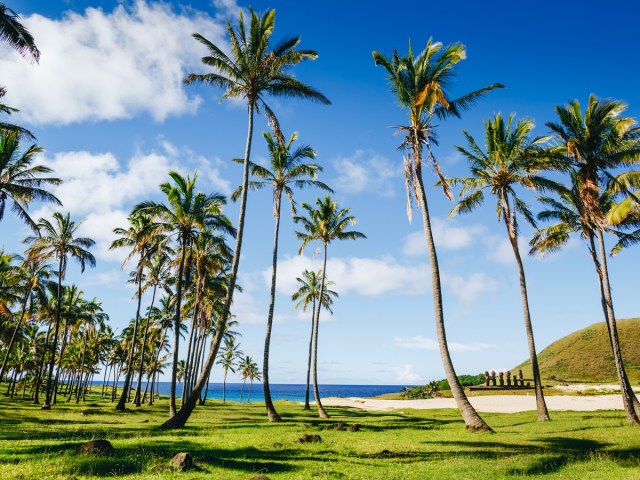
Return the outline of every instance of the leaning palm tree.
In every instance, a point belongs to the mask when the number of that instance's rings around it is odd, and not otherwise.
[[[33,37],[27,29],[20,23],[18,14],[4,4],[0,4],[0,39],[5,41],[22,56],[29,57],[38,62],[40,57],[40,53],[36,45]]]
[[[36,224],[39,236],[26,238],[23,242],[31,245],[27,248],[28,259],[40,262],[45,262],[50,259],[55,259],[58,263],[55,325],[51,350],[45,402],[41,408],[50,409],[52,379],[61,314],[62,296],[62,282],[65,276],[69,257],[76,260],[79,264],[83,273],[87,264],[93,268],[96,262],[94,256],[88,251],[95,243],[92,239],[84,237],[76,237],[77,231],[82,222],[77,223],[71,220],[68,212],[65,216],[57,211],[53,216],[53,222],[43,218]]]
[[[180,255],[177,278],[174,326],[174,345],[170,400],[170,417],[174,417],[176,413],[175,401],[176,393],[176,380],[178,360],[183,289],[185,270],[185,261],[188,249],[198,233],[210,229],[217,229],[235,236],[235,231],[227,217],[222,214],[222,207],[226,202],[226,198],[219,194],[205,194],[195,190],[197,172],[192,179],[187,175],[187,179],[172,170],[169,174],[174,184],[167,182],[159,186],[167,198],[167,204],[149,201],[138,204],[133,210],[133,214],[144,213],[154,217],[157,223],[155,230],[163,233],[169,237],[176,237],[180,250]]]
[[[193,390],[177,416],[163,424],[163,428],[183,427],[196,405],[208,378],[222,340],[225,325],[228,320],[236,282],[241,252],[248,187],[249,165],[253,131],[254,113],[262,108],[276,131],[281,132],[277,120],[271,109],[265,102],[266,95],[307,99],[326,104],[330,103],[326,97],[313,88],[296,79],[289,71],[294,66],[304,61],[318,58],[314,50],[297,50],[301,37],[288,37],[274,46],[271,42],[275,21],[275,10],[269,10],[260,16],[250,9],[251,16],[247,30],[241,11],[236,29],[227,22],[227,30],[231,46],[230,56],[200,34],[194,34],[194,38],[204,45],[210,53],[202,59],[204,64],[213,68],[216,72],[205,74],[191,74],[185,79],[185,83],[202,83],[225,89],[221,100],[229,98],[242,98],[247,100],[248,127],[243,166],[242,189],[237,227],[238,231],[229,280],[229,286],[219,321],[220,326],[212,339],[212,347]]]
[[[519,274],[523,314],[536,395],[537,415],[539,421],[550,420],[542,389],[529,306],[526,279],[518,242],[518,213],[536,229],[536,224],[528,205],[516,195],[515,187],[523,187],[542,192],[555,184],[537,174],[548,166],[542,146],[552,137],[548,136],[531,138],[530,133],[535,125],[530,119],[522,119],[513,125],[514,114],[505,122],[500,113],[493,118],[484,122],[485,136],[485,152],[468,132],[464,131],[468,144],[466,148],[458,146],[457,149],[467,158],[471,172],[471,177],[448,179],[449,184],[462,186],[460,194],[462,198],[450,214],[469,213],[484,202],[486,190],[496,196],[498,221],[504,220],[509,240],[513,250]]]
[[[316,209],[304,202],[301,207],[306,210],[307,216],[295,216],[294,221],[301,224],[305,232],[296,232],[296,237],[303,241],[298,254],[302,254],[306,245],[318,240],[323,246],[323,260],[322,275],[318,298],[323,299],[325,294],[327,254],[328,244],[335,240],[341,240],[367,238],[362,232],[345,230],[356,223],[356,218],[350,215],[350,208],[339,209],[336,202],[328,195],[323,199],[316,199]],[[314,325],[315,346],[313,356],[313,372],[314,394],[320,418],[329,418],[322,405],[319,393],[317,377],[317,344],[320,313],[321,308],[317,307]]]
[[[451,100],[448,90],[452,85],[455,74],[455,66],[466,57],[466,49],[462,44],[456,43],[443,48],[442,44],[429,39],[425,49],[415,57],[410,45],[408,54],[402,58],[396,51],[390,59],[374,50],[373,57],[376,65],[381,65],[386,71],[391,90],[402,107],[408,110],[409,125],[397,128],[405,136],[401,146],[406,153],[404,160],[405,183],[407,190],[407,212],[411,221],[412,196],[421,208],[426,243],[431,266],[435,320],[439,346],[445,373],[458,407],[464,419],[467,428],[474,430],[491,430],[477,413],[468,400],[456,376],[446,340],[439,269],[422,176],[423,148],[426,147],[427,162],[431,164],[441,181],[445,195],[453,200],[448,185],[430,146],[437,143],[433,121],[436,117],[442,119],[452,116],[459,117],[461,111],[468,109],[481,97],[495,88],[502,88],[501,84],[494,84]]]
[[[276,422],[281,420],[273,404],[270,393],[269,378],[269,364],[270,344],[275,303],[278,251],[279,232],[282,196],[286,195],[289,201],[292,214],[296,215],[293,187],[300,189],[313,186],[332,192],[330,188],[322,182],[316,180],[317,174],[322,171],[322,167],[312,163],[304,163],[305,159],[315,159],[316,153],[311,147],[307,145],[292,149],[292,145],[298,136],[295,132],[286,143],[278,141],[269,133],[263,133],[269,153],[269,168],[250,162],[251,174],[258,179],[249,183],[249,189],[260,189],[268,186],[273,189],[274,213],[275,220],[270,297],[264,348],[262,373],[265,404],[269,421]],[[237,198],[241,193],[243,187],[238,187],[231,199]]]
[[[52,172],[50,168],[40,165],[33,165],[36,156],[43,152],[42,148],[35,145],[30,146],[24,151],[20,151],[19,133],[2,129],[0,124],[0,222],[3,218],[8,199],[12,201],[12,209],[18,217],[26,223],[32,230],[36,231],[36,225],[28,213],[29,204],[34,200],[54,203],[61,206],[60,200],[44,188],[47,186],[60,184],[60,179],[53,177],[43,176]]]
[[[316,272],[305,269],[302,274],[302,278],[298,276],[296,279],[300,285],[299,289],[292,295],[292,301],[299,300],[294,306],[294,310],[302,307],[302,311],[305,312],[310,304],[312,305],[311,326],[310,337],[308,349],[308,356],[305,395],[305,399],[304,410],[310,410],[309,398],[310,376],[312,360],[312,354],[314,346],[314,340],[316,305],[320,295],[320,286],[322,275],[321,271]],[[335,298],[340,295],[336,292],[328,288],[335,283],[325,278],[325,286],[321,305],[332,314],[331,306]],[[317,343],[315,347],[317,350]]]

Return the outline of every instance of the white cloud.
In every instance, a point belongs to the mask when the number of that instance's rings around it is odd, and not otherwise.
[[[189,15],[175,13],[168,3],[138,0],[129,8],[119,5],[110,13],[98,8],[87,8],[83,14],[68,12],[60,19],[51,19],[36,14],[23,18],[23,22],[36,39],[42,55],[38,66],[16,60],[16,54],[10,49],[0,49],[0,68],[3,84],[8,87],[7,103],[22,110],[20,114],[29,121],[38,124],[66,124],[89,120],[112,120],[132,117],[139,114],[148,114],[159,122],[172,115],[194,112],[200,103],[200,97],[187,95],[182,81],[187,73],[199,70],[203,47],[190,36],[197,31],[216,44],[224,45],[225,33],[220,21],[215,21],[206,15],[189,10]],[[232,6],[230,1],[220,1],[221,4]]]
[[[352,292],[365,296],[377,296],[388,293],[420,294],[425,293],[428,289],[430,274],[428,268],[425,264],[413,265],[402,265],[390,256],[378,258],[362,258],[358,257],[342,258],[330,258],[327,267],[328,278],[335,283],[334,290],[341,294]],[[299,288],[296,279],[306,269],[319,271],[322,266],[320,258],[312,259],[305,256],[293,256],[280,261],[278,265],[278,292],[290,295]],[[263,271],[265,285],[270,284],[271,268]]]
[[[445,220],[435,217],[432,221],[432,229],[436,246],[445,250],[457,250],[473,246],[486,232],[486,227],[477,224],[466,226],[458,226],[453,220]],[[421,230],[410,234],[405,239],[403,253],[408,256],[418,256],[427,255],[424,234]]]
[[[123,166],[112,153],[91,153],[86,151],[57,153],[52,157],[44,156],[40,158],[40,163],[53,169],[56,175],[64,182],[51,190],[63,203],[63,207],[45,206],[32,215],[36,218],[50,216],[53,211],[59,210],[71,212],[72,216],[83,220],[78,232],[97,241],[93,253],[97,258],[122,262],[128,253],[122,249],[115,252],[108,249],[114,239],[113,228],[127,226],[127,216],[135,203],[160,195],[159,184],[169,181],[168,172],[173,169],[185,175],[193,172],[193,166],[197,165],[202,173],[199,188],[206,191],[211,187],[229,193],[229,182],[223,179],[216,165],[220,163],[218,159],[208,160],[189,151],[185,151],[163,140],[162,151],[138,152]]]
[[[394,337],[394,345],[401,348],[410,349],[421,349],[433,351],[439,351],[439,346],[437,341],[433,339],[421,336],[414,336],[410,337]],[[492,349],[496,347],[494,345],[482,343],[468,343],[448,342],[449,350],[455,352],[474,352]]]
[[[414,371],[414,365],[410,364],[406,364],[403,366],[394,368],[395,375],[395,379],[397,383],[402,383],[412,385],[425,383],[425,378]]]
[[[493,278],[481,272],[471,273],[467,278],[460,275],[452,274],[443,274],[441,280],[443,285],[447,286],[453,294],[464,306],[468,306],[476,301],[484,293],[496,291],[498,287],[498,282]]]
[[[358,150],[349,157],[339,157],[333,161],[334,168],[339,172],[339,176],[332,180],[331,184],[335,186],[336,190],[347,194],[372,193],[387,197],[396,195],[402,187],[401,179],[402,169],[386,158],[372,152],[367,152],[363,150]]]

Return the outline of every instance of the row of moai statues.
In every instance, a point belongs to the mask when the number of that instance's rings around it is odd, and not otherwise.
[[[490,374],[488,371],[484,371],[485,381],[485,386],[504,386],[525,387],[525,384],[522,372],[522,370],[519,370],[517,375],[512,375],[510,371],[505,372],[498,372],[498,378],[496,378],[496,373],[493,369]],[[526,386],[530,385],[528,381]]]

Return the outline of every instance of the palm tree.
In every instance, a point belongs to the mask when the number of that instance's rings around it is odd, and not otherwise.
[[[270,169],[250,162],[251,174],[260,180],[250,182],[249,189],[260,189],[268,186],[273,189],[274,211],[275,222],[272,264],[272,272],[269,309],[266,330],[262,373],[265,404],[269,421],[278,423],[281,419],[274,407],[271,399],[269,383],[269,365],[270,343],[273,321],[276,287],[279,231],[282,195],[285,194],[289,200],[292,214],[296,215],[296,205],[294,199],[292,187],[301,188],[312,186],[333,192],[328,186],[321,182],[316,180],[317,174],[322,171],[322,167],[316,164],[303,163],[305,159],[312,159],[316,157],[316,153],[311,147],[306,145],[292,151],[292,145],[298,136],[295,132],[286,143],[277,141],[270,133],[263,133],[269,153]],[[243,187],[239,187],[232,196],[232,200],[239,197]]]
[[[24,57],[29,56],[38,63],[40,57],[40,53],[31,34],[19,21],[19,15],[4,4],[0,4],[0,39],[5,41],[15,50]]]
[[[262,108],[276,132],[281,132],[277,120],[264,98],[267,94],[279,97],[294,97],[311,100],[326,104],[331,103],[326,97],[313,88],[296,79],[289,71],[294,66],[304,61],[317,58],[317,53],[312,50],[296,50],[301,37],[288,37],[274,46],[270,43],[275,23],[275,10],[269,10],[260,16],[250,9],[251,16],[247,30],[241,10],[236,29],[227,21],[227,30],[231,46],[231,55],[227,56],[221,49],[198,33],[193,36],[208,49],[209,55],[202,58],[204,64],[214,68],[215,72],[206,74],[192,74],[186,77],[185,83],[202,83],[225,89],[221,100],[229,98],[242,98],[247,100],[248,125],[243,168],[242,189],[237,227],[238,231],[229,280],[229,286],[219,321],[220,327],[212,340],[212,347],[193,390],[177,416],[162,424],[163,429],[184,426],[196,405],[208,378],[222,340],[225,324],[228,320],[236,282],[241,252],[248,187],[249,165],[253,131],[254,113]]]
[[[235,373],[236,360],[242,357],[242,353],[239,349],[240,344],[235,344],[236,338],[232,336],[225,338],[224,347],[221,353],[221,357],[217,363],[222,366],[224,372],[223,383],[223,403],[226,403],[226,382],[228,371],[230,370]]]
[[[138,254],[138,258],[134,275],[134,280],[137,285],[137,305],[133,333],[133,341],[130,348],[124,385],[122,394],[115,408],[117,410],[124,410],[126,401],[129,395],[130,386],[133,373],[134,364],[133,360],[136,348],[137,331],[140,320],[140,312],[142,296],[143,271],[150,255],[167,239],[158,234],[150,216],[139,212],[129,216],[128,220],[130,225],[127,229],[118,227],[112,231],[119,237],[111,243],[110,249],[127,248],[131,250],[124,261],[122,267],[134,256]]]
[[[640,162],[640,128],[633,119],[621,116],[627,106],[622,102],[611,100],[600,100],[591,94],[583,116],[580,103],[575,100],[564,106],[555,106],[559,121],[546,124],[558,137],[558,156],[565,166],[571,169],[572,187],[559,190],[562,198],[573,205],[578,223],[582,236],[587,239],[598,277],[604,311],[627,419],[631,424],[640,424],[638,417],[640,405],[632,390],[624,368],[619,342],[608,273],[604,233],[612,228],[607,222],[606,215],[611,206],[607,193],[608,186],[619,182],[611,170]],[[555,225],[533,238],[534,251],[544,252],[553,249],[554,243],[560,246],[567,233],[559,235],[568,228]],[[552,212],[542,218],[564,220]]]
[[[305,232],[296,232],[296,237],[302,242],[299,254],[303,253],[305,247],[309,242],[320,241],[323,247],[323,263],[319,297],[323,299],[325,295],[327,252],[328,244],[335,240],[341,240],[367,238],[361,232],[345,230],[356,223],[356,218],[350,215],[350,208],[339,209],[336,202],[328,195],[323,199],[316,199],[316,209],[306,203],[301,204],[308,216],[294,216],[294,222],[301,223]],[[314,335],[315,339],[313,357],[313,372],[314,394],[320,418],[329,418],[321,403],[318,387],[317,376],[317,349],[319,321],[321,308],[317,308],[314,326]]]
[[[494,84],[454,99],[449,98],[448,89],[452,86],[456,65],[466,57],[466,49],[461,43],[455,43],[443,48],[442,44],[429,39],[425,49],[415,57],[410,44],[408,54],[401,58],[395,50],[391,60],[374,50],[373,57],[376,65],[381,65],[386,71],[391,90],[402,107],[407,109],[409,114],[409,125],[397,128],[405,136],[401,146],[406,153],[404,158],[405,183],[407,190],[407,212],[411,222],[412,196],[421,208],[426,243],[431,265],[432,283],[436,328],[439,346],[445,372],[458,407],[464,419],[467,428],[474,430],[491,430],[477,413],[468,400],[458,380],[450,355],[446,339],[439,269],[422,176],[423,146],[427,148],[427,160],[433,167],[441,181],[445,195],[453,200],[447,183],[431,148],[431,143],[436,144],[434,117],[445,119],[450,116],[460,117],[460,112],[469,108],[481,97],[495,88],[502,88],[501,84]]]
[[[20,143],[17,132],[12,132],[2,129],[0,124],[0,222],[3,218],[6,205],[8,199],[12,200],[12,209],[18,217],[24,221],[32,230],[36,231],[36,225],[27,212],[29,205],[34,200],[54,203],[61,206],[59,199],[45,189],[47,185],[60,185],[60,178],[42,176],[53,172],[50,168],[40,165],[32,165],[37,155],[43,152],[42,148],[35,145],[29,146],[26,151],[20,151]]]
[[[65,215],[57,211],[53,216],[53,223],[46,219],[41,218],[36,226],[40,234],[36,237],[28,237],[23,241],[31,245],[27,250],[29,260],[44,262],[50,259],[56,259],[58,263],[58,279],[56,300],[57,304],[55,322],[54,334],[51,352],[45,402],[41,408],[50,410],[51,392],[51,384],[59,329],[62,301],[62,281],[64,280],[69,256],[77,261],[83,273],[87,264],[93,268],[96,263],[94,256],[88,251],[95,243],[92,239],[84,237],[75,237],[77,230],[82,223],[71,221],[69,212]]]
[[[185,258],[189,247],[199,232],[209,229],[219,229],[234,236],[235,231],[227,218],[221,214],[222,207],[226,202],[225,197],[219,194],[205,194],[195,190],[197,172],[192,180],[188,175],[186,179],[177,172],[172,171],[168,173],[173,180],[173,184],[167,182],[159,186],[167,198],[168,205],[150,201],[141,203],[134,207],[133,214],[145,213],[157,219],[157,228],[170,237],[175,236],[180,248],[180,256],[177,279],[174,325],[174,346],[170,401],[170,417],[175,416],[176,378],[178,360],[182,301],[184,277]]]
[[[304,410],[310,410],[309,397],[310,375],[311,371],[312,355],[314,343],[314,339],[316,306],[320,293],[320,287],[322,271],[315,272],[305,269],[302,274],[303,278],[297,277],[296,279],[301,286],[292,296],[293,301],[299,300],[294,306],[294,310],[302,307],[302,311],[305,312],[308,306],[312,304],[311,327],[308,354]],[[325,278],[325,287],[323,291],[322,306],[332,314],[333,313],[330,307],[333,303],[334,298],[339,297],[338,293],[327,288],[335,283]],[[315,347],[317,350],[317,343]]]
[[[461,199],[450,215],[471,212],[484,201],[484,190],[496,196],[498,221],[504,220],[507,234],[513,250],[519,273],[523,314],[535,389],[538,421],[550,420],[543,394],[530,314],[525,274],[518,243],[518,213],[535,228],[536,224],[528,205],[516,195],[515,186],[524,187],[539,191],[549,189],[550,181],[538,175],[539,171],[547,167],[547,162],[541,161],[544,152],[540,146],[549,140],[551,136],[530,138],[530,134],[535,124],[529,119],[522,119],[512,126],[514,115],[510,115],[506,123],[499,113],[493,118],[484,122],[486,152],[482,149],[471,135],[464,131],[468,144],[468,148],[456,147],[467,158],[471,172],[471,177],[448,179],[449,185],[462,185]]]
[[[250,387],[249,389],[247,403],[250,403],[252,388],[254,381],[260,381],[261,377],[259,368],[256,362],[253,362],[248,369],[247,375],[250,381]]]

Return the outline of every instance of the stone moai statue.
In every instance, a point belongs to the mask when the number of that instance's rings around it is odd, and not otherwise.
[[[511,373],[512,372],[508,371],[506,373],[506,380],[507,386],[511,386]]]
[[[492,370],[491,373],[491,381],[493,386],[496,386],[496,374],[494,370]]]
[[[518,375],[520,383],[520,386],[524,387],[524,381],[523,374],[521,369],[519,369]]]
[[[489,386],[489,372],[487,371],[484,372],[485,380],[485,386]]]
[[[504,385],[504,374],[503,372],[499,372],[499,384],[502,388]]]

